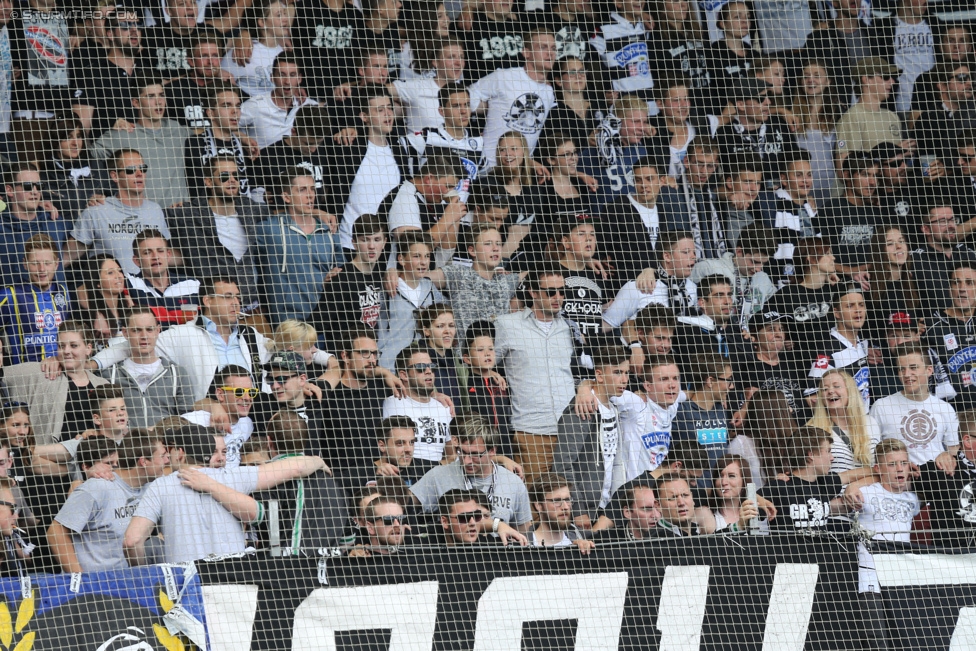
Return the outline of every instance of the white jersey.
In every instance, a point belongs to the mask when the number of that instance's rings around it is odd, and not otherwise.
[[[396,415],[404,415],[410,417],[416,425],[416,441],[414,454],[415,458],[439,463],[443,458],[446,444],[450,439],[449,427],[452,419],[449,409],[432,398],[428,403],[421,403],[409,397],[400,399],[390,396],[383,403],[383,419]]]
[[[472,111],[482,103],[487,103],[488,107],[484,131],[484,152],[489,167],[495,166],[497,142],[505,132],[514,131],[521,133],[527,141],[530,155],[534,149],[549,113],[555,103],[555,95],[552,86],[532,80],[523,67],[496,70],[469,87]]]
[[[884,488],[879,482],[861,488],[865,504],[857,516],[858,523],[864,529],[872,533],[872,539],[909,543],[913,519],[920,512],[920,502],[915,492],[893,493]],[[862,542],[859,546],[859,592],[881,592],[873,557]]]
[[[959,422],[954,408],[942,400],[930,395],[923,401],[917,401],[906,398],[901,391],[877,401],[871,410],[871,414],[880,425],[882,439],[898,439],[905,443],[908,448],[910,460],[919,466],[933,460],[949,447],[959,445]]]
[[[679,405],[679,401],[665,408],[658,405],[650,400],[646,401],[633,392],[626,391],[619,397],[610,398],[619,412],[619,426],[624,457],[625,481],[630,481],[645,472],[652,471],[661,465],[669,452],[671,440],[671,426]]]

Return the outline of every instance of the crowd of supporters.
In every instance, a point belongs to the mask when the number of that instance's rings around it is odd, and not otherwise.
[[[976,103],[973,98],[974,46],[968,23],[939,21],[926,0],[812,2],[509,0],[170,0],[146,4],[0,0],[0,160],[3,176],[0,222],[0,392],[0,530],[3,572],[93,571],[243,552],[248,546],[287,555],[385,555],[409,544],[576,546],[583,554],[609,542],[744,531],[861,531],[864,537],[960,548],[976,545],[976,248]],[[869,602],[880,590],[865,546],[860,588]]]

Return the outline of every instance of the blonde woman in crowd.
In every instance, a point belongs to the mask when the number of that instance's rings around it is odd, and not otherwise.
[[[834,369],[827,372],[822,378],[813,417],[806,425],[832,433],[831,453],[834,458],[829,471],[837,473],[861,467],[870,467],[874,464],[873,451],[880,441],[880,430],[876,421],[867,413],[854,380],[846,371]]]

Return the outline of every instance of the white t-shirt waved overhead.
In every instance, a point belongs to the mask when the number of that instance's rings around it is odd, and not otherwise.
[[[472,110],[476,110],[484,101],[488,106],[484,134],[484,153],[489,167],[494,167],[496,160],[496,151],[499,139],[506,131],[517,131],[525,137],[531,153],[534,149],[546,119],[555,102],[555,95],[551,86],[537,82],[530,78],[523,67],[499,70],[488,75],[469,87]]]
[[[342,222],[339,227],[341,244],[345,248],[353,250],[352,229],[355,222],[362,214],[375,214],[386,196],[394,189],[400,185],[401,179],[400,171],[390,146],[379,146],[369,141],[363,160],[354,178],[344,210]]]

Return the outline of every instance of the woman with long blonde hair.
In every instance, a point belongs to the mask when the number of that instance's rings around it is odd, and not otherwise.
[[[855,382],[851,375],[842,370],[832,369],[822,377],[813,416],[806,426],[819,428],[832,434],[831,452],[833,456],[830,472],[840,472],[873,465],[873,450],[880,441],[880,430],[876,421],[867,413]]]

